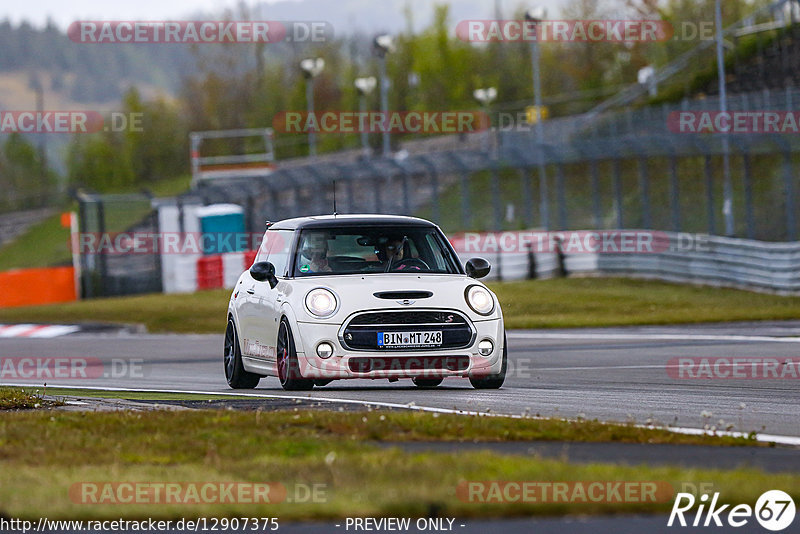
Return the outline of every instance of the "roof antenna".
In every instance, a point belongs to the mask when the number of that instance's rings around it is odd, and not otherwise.
[[[338,215],[337,211],[336,200],[336,182],[337,181],[333,180],[333,215],[336,216]]]

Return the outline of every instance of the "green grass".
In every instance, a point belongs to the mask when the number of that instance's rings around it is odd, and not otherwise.
[[[176,196],[188,191],[191,186],[191,173],[186,175],[176,176],[162,179],[155,182],[141,183],[120,189],[113,192],[118,194],[135,193],[140,193],[145,189],[149,191],[154,197],[163,198]]]
[[[173,295],[156,294],[128,297],[118,297],[80,301],[63,304],[31,307],[0,309],[0,321],[25,322],[98,322],[128,324],[134,323],[143,324],[152,332],[197,333],[219,333],[224,331],[228,298],[231,292],[227,290],[216,290],[191,294]]]
[[[34,409],[58,406],[65,404],[61,401],[44,400],[39,393],[38,390],[32,391],[20,388],[14,388],[0,387],[0,410],[15,410]]]
[[[0,271],[22,268],[46,267],[73,263],[70,247],[70,230],[60,225],[60,213],[34,225],[10,243],[0,247]],[[126,204],[122,210],[119,205],[107,211],[106,231],[113,232],[125,231],[131,226],[140,222],[151,210],[150,205],[144,202]],[[172,197],[189,190],[191,179],[190,174],[159,181],[148,185],[150,192],[156,197]],[[141,192],[141,188],[119,193],[132,193]],[[63,210],[77,210],[76,205]]]
[[[800,297],[785,297],[730,289],[714,288],[638,280],[618,279],[579,278],[575,279],[559,279],[535,282],[530,281],[495,284],[491,286],[497,294],[503,310],[507,328],[558,328],[624,325],[686,324],[710,322],[774,320],[793,320],[800,317]]]
[[[350,439],[394,442],[401,441],[557,441],[590,442],[659,443],[694,445],[746,446],[763,446],[767,444],[748,438],[739,438],[687,435],[656,428],[647,429],[631,425],[602,423],[595,421],[566,421],[561,419],[490,417],[479,417],[435,414],[405,411],[385,412],[382,420],[373,418],[366,423],[363,419],[365,413],[323,411],[319,412],[304,411],[309,418],[314,420],[313,428],[307,428],[306,420],[299,422],[293,411],[276,411],[270,413],[270,420],[285,427],[284,431],[289,434],[300,432],[309,437],[322,439],[331,435],[345,435]],[[98,398],[157,401],[226,400],[254,400],[246,397],[196,395],[179,393],[117,392],[47,388],[47,397]],[[270,399],[261,398],[266,404]]]
[[[166,179],[148,185],[148,188],[153,195],[160,198],[176,196],[188,191],[190,189],[191,179],[191,175],[185,175]]]
[[[60,213],[31,226],[28,230],[13,241],[0,248],[0,271],[21,268],[43,267],[66,264],[71,266],[72,258],[70,247],[70,230],[61,226],[61,214]]]
[[[761,320],[790,320],[800,318],[800,297],[785,297],[728,289],[700,287],[648,281],[607,278],[580,278],[490,284],[502,305],[507,328],[552,328],[660,324],[685,324],[711,322]],[[183,295],[149,295],[100,299],[45,306],[0,309],[0,322],[95,322],[142,323],[151,332],[199,333],[221,333],[224,329],[226,307],[230,290],[215,290]]]
[[[151,412],[14,412],[0,419],[0,515],[7,517],[92,519],[110,518],[234,517],[279,517],[283,520],[365,516],[426,516],[434,509],[437,516],[478,517],[537,515],[668,512],[674,491],[656,503],[543,504],[539,503],[478,504],[458,497],[457,488],[468,481],[658,481],[679,492],[683,484],[713,481],[724,502],[753,502],[764,490],[778,488],[800,498],[800,479],[793,474],[768,474],[755,470],[720,471],[687,468],[570,464],[566,459],[546,460],[532,456],[514,457],[487,452],[407,453],[398,448],[378,448],[373,442],[448,439],[537,439],[547,435],[541,421],[377,411],[353,413],[308,412],[155,411]],[[317,503],[286,502],[263,504],[83,504],[70,497],[70,488],[82,482],[138,482],[154,483],[219,481],[232,482],[280,483],[293,495],[296,485],[320,485],[326,494]],[[593,440],[604,430],[587,423],[581,431]]]

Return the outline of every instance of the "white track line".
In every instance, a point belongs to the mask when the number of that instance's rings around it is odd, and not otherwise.
[[[665,365],[626,365],[604,366],[564,367],[537,367],[531,370],[540,371],[585,371],[608,370],[629,370],[662,369],[666,370],[673,369],[681,370],[685,367],[682,365]],[[738,359],[747,360],[746,362],[738,363],[731,361],[725,364],[721,364],[718,366],[724,369],[731,368],[740,368],[745,369],[758,365],[762,365],[764,361],[779,361],[784,360],[784,365],[793,365],[800,369],[800,362],[795,362],[790,358],[781,358],[777,357],[768,359],[754,357],[749,359],[745,357],[729,358],[721,357],[721,359],[735,360]],[[753,379],[753,377],[720,377],[718,378],[739,379]],[[705,359],[711,360],[715,357],[710,357]],[[782,379],[775,376],[774,379]],[[791,362],[786,362],[786,360],[792,360]]]
[[[718,341],[796,343],[800,343],[800,337],[755,336],[733,335],[699,334],[650,334],[646,333],[632,334],[617,334],[583,333],[579,332],[571,333],[517,333],[509,332],[507,337],[516,339],[563,340],[660,340],[685,341]]]
[[[627,370],[650,369],[681,369],[682,366],[678,365],[630,365],[628,366],[598,366],[576,367],[554,367],[546,368],[546,367],[531,369],[537,371],[583,371],[606,370]],[[721,366],[724,367],[732,367],[732,365]],[[736,367],[744,367],[744,365],[738,366]]]
[[[306,396],[232,392],[214,392],[191,390],[128,389],[128,388],[73,386],[50,385],[51,388],[123,392],[190,394],[214,396],[226,396],[260,398],[286,399],[349,404],[358,404],[368,406],[376,406],[399,409],[407,409],[425,412],[459,415],[465,415],[491,417],[505,417],[515,419],[549,419],[545,417],[537,417],[526,415],[503,414],[420,406],[413,403],[403,404],[373,401]],[[689,435],[704,435],[721,437],[746,438],[751,434],[741,432],[719,431],[713,432],[701,429],[677,427],[657,427],[645,425],[633,425],[637,428],[660,430]],[[765,434],[755,434],[755,441],[800,447],[800,437]],[[21,384],[9,383],[1,385],[15,387],[31,387],[31,384]]]

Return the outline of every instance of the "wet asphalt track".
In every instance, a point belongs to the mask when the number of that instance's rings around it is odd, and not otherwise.
[[[800,322],[694,326],[532,331],[509,332],[510,367],[506,385],[499,391],[474,391],[466,380],[448,380],[436,390],[418,390],[405,380],[390,385],[387,381],[357,381],[336,383],[299,395],[325,399],[344,399],[403,404],[496,413],[595,418],[610,421],[654,421],[695,428],[708,424],[736,425],[734,429],[800,437],[800,380],[726,379],[677,379],[669,374],[670,360],[680,357],[755,357],[798,358],[800,351]],[[137,364],[136,373],[83,380],[49,380],[48,385],[229,392],[222,373],[221,352],[222,336],[102,334],[75,334],[55,339],[0,339],[0,357],[53,356],[91,357],[103,360],[119,359]],[[650,516],[577,517],[499,520],[456,520],[452,532],[481,533],[502,529],[505,533],[623,533],[693,531],[700,529],[667,528],[667,513]],[[300,534],[350,532],[341,520],[324,523],[298,524],[281,523],[280,531]],[[281,390],[276,378],[265,378],[254,393],[262,395],[298,396]],[[755,522],[743,528],[710,528],[714,532],[766,532]],[[779,457],[770,470],[782,471]],[[2,383],[27,383],[3,377]],[[795,451],[775,450],[774,454],[791,454]],[[596,462],[598,450],[587,452]]]
[[[674,358],[752,357],[799,358],[800,349],[800,322],[769,323],[693,326],[531,331],[509,331],[509,373],[504,387],[498,391],[475,391],[466,380],[448,379],[436,390],[418,390],[408,379],[391,384],[384,380],[336,382],[308,393],[283,393],[276,378],[263,378],[256,394],[307,396],[325,399],[346,399],[497,413],[589,418],[610,421],[660,422],[693,429],[711,425],[790,436],[800,436],[800,379],[681,379],[670,376],[669,365],[675,375]],[[55,385],[229,392],[222,371],[222,336],[107,334],[77,334],[51,339],[0,339],[0,357],[55,356],[90,357],[102,360],[120,359],[138,365],[135,373],[80,380],[48,380],[48,385]],[[2,383],[27,383],[4,376]]]

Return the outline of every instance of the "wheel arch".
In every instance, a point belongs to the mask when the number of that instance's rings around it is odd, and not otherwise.
[[[242,339],[239,330],[240,330],[239,326],[238,321],[233,311],[229,310],[229,312],[226,321],[226,331],[228,322],[233,321],[235,343],[236,342],[239,348],[239,352],[244,356],[244,347],[242,343]]]
[[[284,304],[281,309],[280,321],[286,320],[290,326],[296,353],[306,353],[304,346],[303,341],[298,334],[299,332],[298,321],[293,309],[288,304]]]

